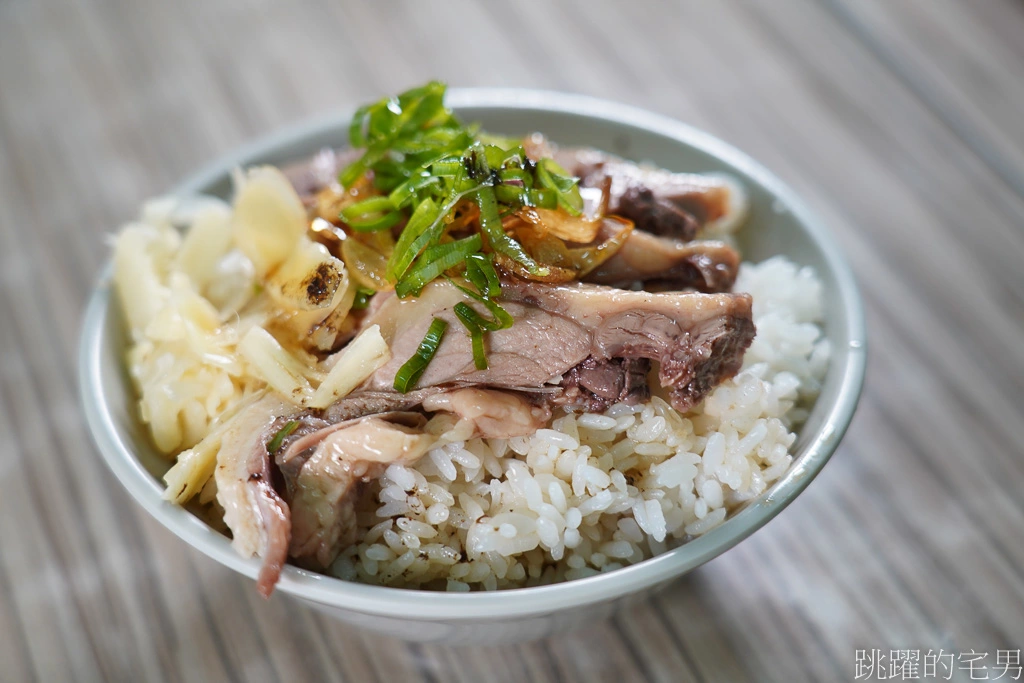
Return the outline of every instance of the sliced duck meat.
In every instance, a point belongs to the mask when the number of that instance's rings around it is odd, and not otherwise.
[[[444,411],[453,413],[464,419],[472,421],[476,428],[475,436],[485,438],[506,438],[531,435],[547,424],[551,417],[551,408],[531,401],[526,397],[512,392],[471,387],[432,394],[423,401],[423,408],[429,412]]]
[[[325,409],[320,416],[331,424],[370,415],[389,412],[413,410],[422,404],[427,397],[446,391],[444,386],[429,386],[402,394],[390,388],[378,390],[359,389],[340,399]]]
[[[562,381],[563,391],[552,401],[560,406],[592,412],[602,412],[612,405],[622,402],[633,405],[651,398],[648,377],[651,367],[650,359],[643,358],[622,358],[600,359],[591,356],[567,372]]]
[[[637,229],[656,234],[663,234],[687,240],[695,236],[701,225],[692,213],[682,208],[672,199],[658,195],[652,188],[637,184],[629,184],[621,194],[612,198],[609,202],[609,210],[623,217],[633,221]]]
[[[685,240],[693,239],[699,229],[710,225],[723,232],[732,230],[745,218],[747,198],[739,185],[725,176],[678,173],[637,164],[592,149],[562,148],[552,153],[553,158],[569,172],[579,177],[581,186],[600,188],[611,178],[608,212],[632,220],[638,230]],[[545,146],[536,146],[542,153]]]
[[[299,472],[305,461],[304,458],[294,457],[286,461],[280,456],[294,450],[295,444],[302,444],[312,435],[316,434],[338,422],[325,419],[315,411],[307,411],[291,417],[279,417],[268,431],[271,436],[268,441],[268,452],[272,443],[274,450],[270,454],[280,476],[277,488],[284,495],[286,500],[290,499],[294,493]],[[276,438],[281,429],[287,434],[282,438]],[[309,446],[302,446],[300,452],[305,451]],[[274,440],[279,442],[273,445]]]
[[[646,289],[678,289],[692,288],[702,292],[725,292],[731,290],[739,270],[740,257],[737,251],[723,242],[710,240],[685,242],[671,238],[661,237],[635,229],[615,254],[585,278],[588,282],[626,288],[641,282]]]
[[[288,493],[291,515],[291,540],[288,554],[302,565],[319,570],[326,569],[343,549],[355,541],[356,528],[355,505],[363,485],[380,476],[389,464],[411,465],[421,458],[435,442],[435,437],[422,431],[427,419],[420,413],[388,413],[335,424],[299,439],[276,458],[281,469],[299,470]]]
[[[598,360],[642,358],[659,362],[661,385],[670,388],[674,406],[684,411],[699,401],[710,389],[739,370],[743,354],[755,335],[749,294],[656,293],[628,291],[590,284],[549,285],[509,278],[502,286],[502,305],[516,321],[510,328],[488,333],[488,368],[479,371],[474,364],[470,340],[451,309],[466,297],[449,282],[436,281],[425,288],[419,298],[401,300],[389,294],[366,324],[379,324],[394,357],[367,380],[362,390],[385,392],[391,389],[397,371],[415,352],[434,316],[448,321],[450,328],[418,383],[418,387],[475,385],[530,391],[561,387],[564,375],[590,357]]]
[[[748,294],[709,294],[676,292],[656,293],[623,290],[580,283],[554,286],[522,281],[511,281],[502,286],[505,300],[522,302],[573,321],[590,337],[590,355],[598,359],[627,358],[644,358],[658,363],[660,385],[669,390],[673,406],[680,411],[686,411],[700,401],[713,388],[739,371],[744,353],[754,338],[755,329],[752,317],[752,300]]]
[[[271,395],[255,401],[233,417],[222,437],[214,475],[217,488],[217,499],[224,510],[224,521],[233,534],[232,546],[244,557],[260,557],[263,563],[257,581],[258,592],[267,597],[271,594],[288,556],[291,523],[289,507],[274,488],[270,459],[266,444],[277,430],[276,425],[280,416],[293,413],[296,409]]]
[[[557,387],[547,387],[547,391],[535,390],[525,394],[483,388],[452,386],[433,386],[414,390],[404,394],[393,391],[358,390],[339,400],[310,419],[322,425],[335,423],[387,412],[421,410],[431,413],[441,411],[450,412],[463,419],[472,420],[477,426],[476,436],[486,438],[503,438],[531,434],[543,426],[550,417],[550,409],[543,395],[557,393]],[[282,464],[282,469],[287,476],[287,469]]]
[[[527,303],[501,302],[516,322],[511,328],[487,333],[487,370],[478,370],[474,364],[470,338],[453,310],[456,303],[472,301],[451,284],[440,279],[426,286],[419,297],[401,299],[390,293],[378,293],[379,306],[364,324],[379,324],[382,335],[391,348],[392,359],[373,374],[360,389],[374,391],[391,391],[397,371],[416,352],[434,316],[445,319],[450,325],[437,351],[417,383],[417,387],[482,385],[494,388],[538,388],[550,382],[557,383],[563,373],[590,355],[590,336],[570,319]]]

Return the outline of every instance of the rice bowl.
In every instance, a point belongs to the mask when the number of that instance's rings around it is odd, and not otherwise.
[[[666,579],[720,551],[749,533],[795,494],[824,461],[823,427],[828,421],[831,429],[828,440],[832,445],[845,426],[848,415],[837,420],[833,401],[841,388],[845,403],[843,412],[853,409],[851,399],[859,388],[860,354],[856,350],[851,354],[844,335],[860,344],[859,311],[854,303],[842,299],[842,308],[825,307],[825,335],[839,343],[822,390],[829,404],[818,400],[798,438],[789,432],[788,427],[802,415],[787,412],[796,402],[794,378],[801,382],[808,377],[811,394],[816,390],[815,382],[824,369],[824,351],[811,349],[781,360],[778,356],[779,346],[766,345],[759,356],[753,346],[748,355],[752,358],[734,384],[723,385],[703,408],[706,413],[710,405],[727,421],[747,420],[742,429],[719,431],[720,437],[714,437],[703,424],[684,437],[678,425],[656,397],[646,406],[614,406],[600,416],[564,416],[551,433],[543,432],[525,441],[509,440],[504,446],[533,469],[532,476],[520,478],[523,485],[518,492],[507,479],[502,485],[507,487],[506,497],[510,502],[520,495],[529,508],[536,506],[533,529],[522,529],[536,547],[511,554],[530,554],[546,543],[549,553],[561,544],[566,561],[563,575],[544,575],[543,561],[538,571],[535,561],[509,562],[505,568],[499,559],[485,570],[471,565],[462,576],[448,576],[445,587],[459,592],[469,586],[484,588],[496,587],[502,580],[521,581],[518,585],[533,584],[567,578],[570,570],[582,570],[576,580],[557,587],[559,594],[566,596],[565,601],[553,600],[513,606],[514,601],[504,600],[500,613],[542,613],[574,604],[576,600],[563,590],[572,586],[579,586],[579,594],[595,594],[589,586],[608,585],[608,578],[620,575],[632,588],[625,592],[634,592]],[[628,120],[668,137],[682,138],[715,148],[719,156],[739,160],[730,167],[695,147],[691,155],[704,156],[695,160],[709,170],[732,170],[754,184],[754,217],[764,217],[766,206],[779,197],[792,208],[794,204],[784,190],[779,190],[771,180],[766,181],[773,193],[762,190],[765,174],[748,160],[677,125],[630,110],[583,100],[536,95],[535,107],[530,116],[544,115],[553,123],[536,126],[571,133],[580,120],[577,115],[563,112],[591,107],[590,112],[602,111],[589,119],[590,130],[574,133],[598,144],[605,130],[628,130],[636,139],[631,155],[655,158],[663,150],[657,134],[645,132],[635,125],[631,128]],[[441,518],[446,512],[450,519],[468,506],[481,505],[478,492],[448,489],[447,493],[456,502],[438,507],[438,501],[419,500],[423,517],[404,515],[398,504],[385,512],[395,512],[392,523],[366,525],[360,545],[340,558],[332,569],[337,575],[349,577],[364,570],[360,580],[371,581],[392,574],[403,576],[408,585],[417,585],[416,572],[408,572],[419,557],[419,552],[408,554],[411,549],[426,552],[432,540],[440,547],[432,550],[442,564],[452,555],[451,550],[461,552],[465,547],[441,543],[430,534],[445,536]],[[83,389],[90,392],[104,386],[102,400],[94,404],[101,410],[90,409],[90,421],[104,446],[102,450],[122,478],[133,482],[130,488],[136,495],[148,497],[144,503],[175,529],[217,556],[221,560],[251,575],[254,569],[252,564],[224,556],[226,538],[196,539],[196,520],[184,518],[152,499],[155,486],[152,478],[136,465],[127,462],[123,454],[135,452],[145,461],[147,446],[139,441],[137,429],[122,419],[117,427],[110,422],[111,396],[121,394],[127,400],[124,386],[113,388],[122,381],[109,376],[110,368],[101,371],[100,337],[86,337]],[[606,439],[625,437],[647,445],[641,449],[650,451],[651,466],[658,466],[650,476],[660,479],[663,491],[689,482],[695,494],[691,501],[679,496],[670,507],[665,505],[666,495],[650,495],[639,505],[636,496],[621,498],[620,494],[627,494],[629,485],[613,474],[615,456],[605,466],[595,461],[569,468],[567,452],[575,451],[579,462],[579,449],[589,446],[593,451],[598,439]],[[332,583],[329,587],[299,568],[286,568],[280,588],[287,592],[316,593],[316,601],[366,613],[390,610],[386,605],[405,599],[387,597],[387,589]],[[471,481],[476,473],[488,471],[486,453],[478,453],[457,439],[436,450],[417,467],[427,486],[455,478],[467,488],[480,482],[465,481],[468,472]],[[461,93],[452,98],[456,107],[469,110],[468,117],[483,119],[488,127],[497,130],[514,130],[517,108],[531,108],[530,98],[506,93],[492,94],[492,106],[460,107],[459,98],[481,96]],[[304,155],[322,146],[333,134],[330,125],[323,125],[315,132],[295,137],[287,146],[273,142],[261,150],[242,152],[234,161],[283,161]],[[758,266],[744,267],[743,277],[749,279],[758,306],[757,279],[763,280],[770,293],[772,281],[781,288],[808,281],[808,273],[783,261],[776,260]],[[442,607],[441,612],[426,608],[428,604],[440,605],[428,594],[418,594],[402,613],[421,619],[447,612],[451,618],[478,618],[495,613],[495,603],[481,595],[461,596],[476,600],[477,609],[464,602],[455,613]],[[835,256],[826,249],[826,257],[815,256],[816,244],[809,249],[807,243],[794,244],[796,248],[784,251],[797,262],[814,264],[825,278],[822,285],[825,301],[837,302]],[[390,503],[401,503],[399,493],[422,483],[417,478],[417,470],[396,467],[387,472],[380,484],[380,496],[373,503],[373,513]],[[473,540],[485,548],[501,548],[502,539],[510,541],[520,536],[519,517],[505,517],[496,524],[492,534],[476,533]],[[698,443],[701,437],[710,442],[712,459],[722,454],[723,462],[714,466],[716,476],[708,478],[700,471],[703,463],[676,461],[665,467],[662,461],[672,460],[665,448],[706,456],[708,443]],[[214,171],[201,175],[182,189],[188,193],[200,191],[223,194],[226,164],[220,164]],[[594,517],[603,507],[605,511],[616,506],[631,510],[636,529],[628,523],[619,527],[620,517],[610,529],[583,521],[583,517]],[[779,326],[776,340],[785,346],[787,333],[799,337],[798,326],[810,324],[816,312],[806,313],[807,307],[797,301],[787,313],[794,327]],[[592,571],[637,561],[660,548],[657,543],[666,543],[666,549],[674,542],[699,536],[696,540],[668,552],[657,560],[645,561],[627,569],[598,576],[586,576]],[[738,488],[722,487],[723,479],[743,478],[739,467],[729,470],[724,460],[729,451],[739,464],[740,456],[751,473],[748,456],[756,458],[760,478],[749,476],[748,482],[738,481]],[[556,482],[543,476],[560,479],[565,487],[572,491],[575,473],[577,488],[591,489],[573,505],[564,504],[552,485]],[[766,257],[772,252],[764,249],[765,239],[777,239],[781,233],[768,230],[763,237],[753,237],[753,248],[744,250],[748,257]],[[744,405],[729,394],[757,393],[756,389],[763,395],[757,400],[756,417],[743,414]],[[772,447],[781,444],[787,448],[794,443],[795,464],[791,467]],[[748,497],[750,502],[739,512],[714,529],[727,507],[743,503]],[[567,540],[565,531],[571,529],[574,522],[581,538],[576,548],[589,544],[578,553],[566,552],[575,539],[572,533]],[[105,312],[94,309],[94,315],[103,314],[100,319],[91,316],[89,329],[98,335]],[[841,265],[838,270],[844,296],[848,294],[845,271]],[[785,368],[786,363],[802,364],[804,376]],[[568,560],[574,555],[582,560],[583,566],[572,567]],[[665,522],[660,521],[651,499],[657,501]],[[376,575],[366,571],[375,561],[378,565]],[[642,570],[639,585],[626,577],[636,576]],[[424,583],[434,580],[426,571],[422,576]],[[405,503],[411,510],[417,506],[406,497]],[[580,517],[578,524],[571,510],[574,506]],[[516,514],[495,508],[494,514]],[[349,561],[361,553],[363,557],[356,563]],[[111,441],[103,433],[119,435]],[[553,587],[528,590],[548,591],[557,589]],[[698,422],[707,420],[706,416],[694,416]],[[431,525],[426,517],[428,511],[435,523]],[[486,444],[493,451],[501,444]],[[571,136],[555,132],[562,140]],[[108,344],[114,335],[103,335]],[[546,521],[555,525],[554,535]],[[776,477],[781,477],[773,487],[771,482]],[[773,354],[780,364],[773,366]],[[765,453],[755,454],[763,445]],[[552,447],[559,450],[553,459]],[[613,429],[607,420],[616,421]],[[559,470],[558,459],[565,461]],[[521,571],[526,577],[516,579]],[[574,431],[580,436],[572,440]],[[536,480],[539,475],[545,486]],[[536,105],[542,99],[545,106]]]

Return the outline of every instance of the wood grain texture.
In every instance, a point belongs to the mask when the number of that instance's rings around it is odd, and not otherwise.
[[[1024,5],[1017,0],[733,0],[725,2],[418,2],[136,0],[0,1],[0,526],[0,679],[7,681],[580,681],[851,681],[856,648],[983,651],[1024,648],[1024,276],[1024,39]],[[581,92],[635,104],[698,125],[746,150],[789,181],[832,226],[853,262],[867,300],[871,350],[866,392],[858,416],[831,464],[790,509],[748,541],[681,580],[662,597],[586,631],[513,647],[462,649],[404,644],[341,626],[286,598],[259,599],[251,584],[185,547],[132,503],[97,459],[77,406],[74,358],[84,299],[109,250],[104,237],[134,215],[137,205],[206,161],[281,125],[394,92],[434,76],[459,86],[522,86]]]

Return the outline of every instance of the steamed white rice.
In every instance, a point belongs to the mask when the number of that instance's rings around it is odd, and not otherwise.
[[[531,437],[465,440],[466,428],[442,414],[429,427],[442,435],[441,443],[414,467],[390,466],[380,480],[371,484],[359,512],[359,540],[332,565],[332,573],[341,578],[383,585],[462,591],[536,585],[588,576],[632,564],[705,533],[722,523],[732,510],[762,492],[790,468],[795,432],[820,389],[830,351],[819,326],[822,319],[821,286],[813,271],[778,256],[759,264],[743,264],[734,290],[752,293],[757,336],[747,352],[741,374],[719,386],[694,410],[682,415],[657,395],[641,406],[615,405],[602,414],[568,413]]]

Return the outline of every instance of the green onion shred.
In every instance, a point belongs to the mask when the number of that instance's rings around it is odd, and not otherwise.
[[[368,174],[379,194],[344,208],[339,217],[357,233],[391,229],[405,221],[385,270],[399,297],[418,296],[431,280],[460,274],[476,291],[456,284],[471,300],[483,306],[491,316],[489,320],[467,302],[457,305],[455,313],[471,335],[475,367],[486,369],[484,334],[512,325],[512,318],[496,301],[502,290],[493,260],[495,253],[512,260],[532,274],[542,276],[551,270],[531,257],[517,240],[505,233],[501,218],[525,206],[559,209],[578,216],[583,206],[577,180],[551,159],[532,162],[518,140],[481,133],[477,127],[463,125],[444,104],[446,85],[435,81],[357,109],[348,129],[351,146],[363,150],[362,156],[339,173],[339,182],[348,189]],[[436,318],[416,355],[405,364],[394,382],[396,390],[408,391],[431,359],[447,324]],[[454,240],[446,231],[459,209],[471,202],[478,206],[480,233]],[[353,308],[364,308],[373,292],[359,290]]]
[[[423,373],[435,354],[441,342],[448,325],[446,321],[440,318],[434,318],[416,352],[407,362],[403,364],[397,373],[394,382],[394,389],[401,393],[407,393],[415,384]]]
[[[296,421],[292,420],[287,422],[273,437],[267,445],[267,452],[272,455],[276,453],[281,447],[285,438],[292,434],[300,424]]]

